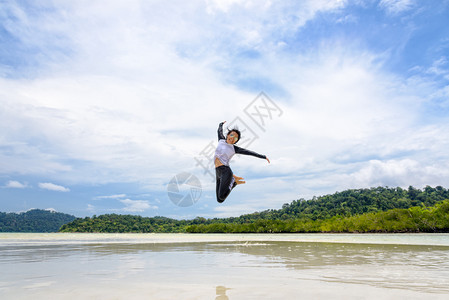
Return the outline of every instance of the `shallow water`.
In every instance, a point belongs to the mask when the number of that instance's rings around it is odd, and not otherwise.
[[[95,299],[312,299],[449,299],[449,234],[336,234],[238,235],[222,234],[204,235],[182,234],[58,234],[0,234],[0,299]]]

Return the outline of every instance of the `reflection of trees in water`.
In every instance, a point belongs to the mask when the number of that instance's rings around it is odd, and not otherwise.
[[[228,243],[211,243],[202,246],[211,251],[233,253],[237,252],[262,258],[260,261],[248,259],[248,265],[252,262],[256,265],[260,265],[260,263],[291,267],[297,269],[305,269],[330,266],[341,265],[384,264],[387,262],[394,262],[397,264],[404,264],[408,265],[412,264],[420,266],[433,258],[439,261],[443,260],[449,269],[449,248],[442,246],[397,245],[365,244],[333,243],[303,242],[273,242],[263,243],[259,242],[239,243]],[[423,257],[427,258],[423,263]]]
[[[216,247],[215,251],[231,252],[238,252],[249,256],[245,263],[240,267],[265,268],[285,268],[298,271],[294,273],[299,278],[304,278],[322,281],[370,285],[375,287],[396,288],[426,292],[443,293],[449,292],[448,284],[449,256],[449,246],[397,245],[332,243],[288,242],[270,242],[266,244],[256,242],[243,244],[221,244],[209,245]]]
[[[257,257],[261,260],[246,259],[248,265],[272,264],[281,267],[291,267],[297,269],[303,269],[339,265],[383,264],[387,262],[395,262],[395,264],[421,265],[425,262],[432,264],[432,260],[440,266],[444,265],[449,269],[449,248],[442,246],[389,245],[368,244],[330,243],[300,242],[269,242],[227,242],[173,243],[144,243],[140,244],[130,243],[99,243],[95,244],[51,245],[20,246],[21,251],[10,252],[16,256],[24,255],[23,259],[34,261],[45,259],[59,258],[77,254],[85,254],[106,256],[111,255],[120,255],[144,253],[160,253],[164,252],[189,253],[199,252],[204,253],[238,253]],[[6,256],[9,250],[13,251],[14,246],[1,247]]]

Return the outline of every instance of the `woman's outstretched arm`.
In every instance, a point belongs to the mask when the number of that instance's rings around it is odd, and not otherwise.
[[[235,153],[244,155],[248,155],[256,157],[263,159],[265,159],[270,163],[269,159],[265,156],[267,155],[262,155],[250,150],[245,149],[234,145],[234,147]]]
[[[223,125],[226,121],[222,122],[219,125],[217,133],[218,133],[218,140],[222,139],[226,139],[225,138],[223,134]]]

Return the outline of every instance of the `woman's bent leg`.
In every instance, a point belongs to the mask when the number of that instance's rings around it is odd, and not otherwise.
[[[218,168],[215,169],[216,173],[216,197],[218,202],[220,202],[219,197],[219,192],[221,181],[220,176],[218,176],[222,173],[218,170],[217,170]]]

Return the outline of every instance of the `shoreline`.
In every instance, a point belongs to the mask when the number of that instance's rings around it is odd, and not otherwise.
[[[34,245],[43,244],[47,245],[56,244],[81,244],[104,243],[112,244],[129,243],[142,244],[149,243],[153,244],[174,243],[207,243],[230,242],[238,243],[241,242],[282,242],[305,243],[337,243],[360,244],[399,245],[434,246],[442,246],[449,247],[449,233],[293,233],[270,234],[264,233],[251,233],[247,234],[233,233],[199,233],[195,234],[185,233],[59,233],[0,233],[0,246],[11,245],[11,244]]]

